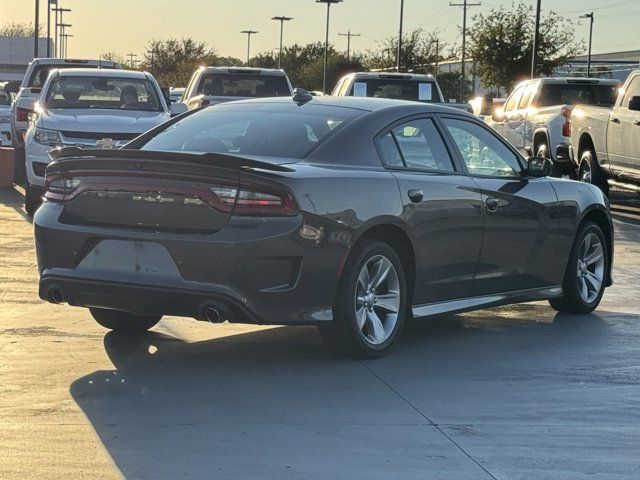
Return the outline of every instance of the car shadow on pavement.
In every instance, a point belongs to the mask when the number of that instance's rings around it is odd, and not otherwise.
[[[131,336],[110,332],[104,336],[104,347],[115,368],[110,371],[97,371],[74,382],[69,389],[125,478],[410,478],[424,478],[426,468],[443,473],[431,478],[473,478],[473,465],[433,426],[430,409],[456,415],[458,406],[442,393],[454,387],[458,395],[479,397],[474,389],[483,389],[483,379],[519,384],[537,375],[553,382],[583,382],[590,372],[570,370],[590,364],[592,354],[607,348],[614,322],[637,322],[640,316],[609,313],[579,316],[554,314],[547,305],[529,304],[413,322],[391,354],[380,360],[358,361],[335,358],[325,351],[314,327],[276,328],[191,343],[157,332]],[[531,403],[531,390],[514,388],[505,415],[518,415],[518,396]],[[488,400],[498,412],[501,407],[499,397]],[[414,406],[404,395],[419,395]],[[564,378],[563,367],[577,378]],[[423,411],[420,400],[428,402]]]
[[[14,188],[2,188],[0,191],[0,204],[8,207],[12,209],[19,214],[26,220],[32,223],[32,218],[28,216],[26,212],[23,207],[24,205],[24,197],[19,191]]]

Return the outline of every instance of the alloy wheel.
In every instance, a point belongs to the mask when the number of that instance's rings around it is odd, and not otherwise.
[[[359,332],[364,340],[371,345],[381,345],[391,337],[397,324],[401,298],[400,285],[398,274],[392,262],[386,257],[382,255],[374,255],[361,267],[356,285],[355,300],[355,313]]]
[[[590,163],[587,161],[583,161],[580,167],[579,178],[582,182],[588,183],[592,183],[592,172]]]
[[[588,304],[594,302],[598,297],[601,291],[604,278],[604,270],[605,262],[603,245],[599,237],[594,233],[588,233],[582,241],[578,256],[577,274],[578,290],[583,301]]]

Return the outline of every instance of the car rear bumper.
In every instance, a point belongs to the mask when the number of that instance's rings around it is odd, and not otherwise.
[[[229,224],[212,234],[190,234],[67,224],[60,221],[61,205],[46,201],[34,217],[35,233],[40,280],[39,294],[42,299],[56,303],[67,303],[74,306],[105,308],[144,314],[172,315],[205,319],[205,310],[211,306],[222,312],[223,318],[232,322],[266,324],[315,324],[332,320],[331,310],[342,264],[348,253],[348,236],[333,236],[334,240],[324,235],[335,227],[327,221],[311,214],[273,218],[231,217]]]

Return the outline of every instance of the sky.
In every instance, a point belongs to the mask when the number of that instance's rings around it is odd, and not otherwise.
[[[279,23],[269,19],[280,14],[295,18],[285,25],[284,44],[324,41],[326,5],[308,0],[59,0],[60,6],[74,10],[63,19],[74,26],[68,31],[75,36],[69,39],[69,57],[93,57],[108,52],[143,54],[148,39],[188,36],[207,43],[221,55],[245,59],[247,43],[240,30],[251,29],[259,31],[252,39],[252,53],[277,49],[279,42]],[[576,21],[576,38],[587,40],[589,28],[587,21],[578,19],[579,15],[591,11],[595,13],[593,53],[640,49],[640,36],[637,27],[640,16],[640,0],[542,0],[542,9],[552,9]],[[362,51],[375,48],[378,42],[397,33],[400,0],[346,0],[332,7],[330,41],[346,51],[346,38],[336,34],[350,30],[362,36],[352,39],[352,49]],[[405,0],[405,30],[409,31],[419,27],[436,33],[450,45],[460,41],[458,26],[462,24],[462,8],[449,6],[449,0]],[[0,23],[33,21],[35,0],[0,0]],[[469,15],[487,11],[499,5],[512,5],[512,0],[479,0],[483,6],[469,8]],[[46,0],[39,0],[42,6],[41,23],[46,23]],[[536,0],[523,0],[534,5]]]

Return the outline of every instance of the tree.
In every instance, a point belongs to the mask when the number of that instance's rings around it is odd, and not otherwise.
[[[100,55],[100,59],[108,61],[112,61],[118,63],[125,69],[129,68],[129,63],[125,57],[125,56],[116,52],[107,52]]]
[[[198,42],[190,38],[173,38],[164,40],[156,39],[149,41],[140,68],[151,72],[161,85],[174,86],[186,86],[193,72],[200,66],[235,66],[242,65],[241,60],[234,58],[217,56],[216,51],[203,42]]]
[[[442,91],[446,103],[451,99],[458,99],[460,95],[461,72],[443,72],[438,74],[438,83]],[[470,97],[473,92],[473,86],[471,81],[468,77],[465,82],[465,91],[463,97],[466,99]]]
[[[29,23],[11,22],[0,27],[0,36],[17,37],[33,37],[35,34],[34,23]],[[43,26],[39,26],[39,32],[43,32]]]
[[[318,42],[305,45],[295,44],[284,48],[282,58],[282,69],[286,71],[293,86],[304,88],[311,91],[321,90],[324,64],[324,43]],[[349,60],[344,53],[336,51],[334,47],[330,45],[328,51],[327,85],[329,89],[336,83],[341,76],[351,72],[365,70],[361,56],[352,54]],[[268,68],[277,68],[278,62],[278,52],[263,52],[252,58],[250,64],[255,67]]]
[[[469,45],[468,50],[469,57],[475,60],[478,74],[484,87],[503,87],[509,90],[520,80],[530,75],[535,23],[535,14],[533,7],[521,2],[509,8],[502,6],[494,8],[488,13],[475,15],[468,30]],[[538,51],[537,74],[551,74],[554,68],[581,52],[584,47],[583,42],[576,42],[573,25],[570,20],[560,16],[551,10],[541,19]]]
[[[403,42],[401,52],[401,65],[403,71],[417,73],[433,73],[437,62],[442,60],[441,52],[447,47],[443,44],[434,33],[427,33],[422,29],[417,29],[403,36]],[[398,36],[386,38],[374,51],[368,51],[366,57],[366,66],[372,70],[396,70],[397,61]]]

